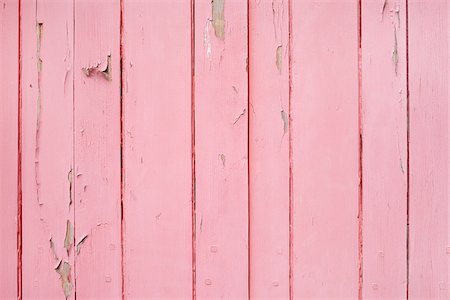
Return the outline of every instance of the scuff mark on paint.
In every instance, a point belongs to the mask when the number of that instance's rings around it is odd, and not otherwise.
[[[381,11],[381,21],[383,21],[384,12],[385,12],[388,2],[388,0],[384,0],[383,5]]]
[[[66,227],[66,233],[64,243],[64,247],[66,250],[68,254],[69,254],[71,246],[72,246],[74,238],[74,230],[73,226],[70,221],[71,220],[67,220]]]
[[[36,25],[37,37],[37,48],[36,52],[37,62],[37,81],[38,89],[37,102],[36,121],[35,144],[35,173],[36,195],[37,201],[40,206],[44,205],[40,200],[40,191],[39,168],[39,148],[40,134],[41,112],[41,73],[42,69],[41,46],[43,30],[43,23],[37,21]]]
[[[73,178],[73,169],[71,168],[68,173],[69,189],[69,207],[71,206],[72,202],[72,194]]]
[[[233,123],[234,126],[238,121],[239,121],[241,117],[245,115],[246,111],[246,109],[244,108],[241,114],[237,117]]]
[[[86,235],[84,235],[76,245],[76,251],[77,255],[80,253],[81,247],[84,242],[85,242],[88,237],[87,233]]]
[[[207,20],[205,25],[204,32],[204,36],[203,43],[204,47],[206,50],[206,55],[210,63],[211,63],[212,57],[212,49],[210,37],[210,29],[211,21],[209,20]]]
[[[226,160],[226,156],[224,154],[220,154],[219,157],[222,162],[222,165],[225,166]]]
[[[395,13],[397,16],[398,27],[399,29],[401,25],[400,18],[400,8],[398,3],[397,2],[395,9]]]
[[[232,86],[233,91],[237,94],[239,94],[239,92],[236,86]]]
[[[278,71],[279,69],[279,71],[281,75],[282,67],[282,45],[281,45],[277,47],[276,52],[276,64]]]
[[[398,63],[398,51],[397,34],[395,26],[394,28],[394,46],[392,54],[392,61],[394,65],[395,69],[395,74],[397,77]]]
[[[281,116],[283,123],[283,136],[287,133],[288,129],[288,117],[285,111],[283,110],[281,110]]]
[[[65,64],[65,70],[64,83],[64,95],[66,92],[66,88],[70,71],[71,69],[71,55],[70,48],[69,35],[68,24],[66,20],[66,52],[64,60]]]
[[[64,262],[60,261],[60,262],[56,268],[56,271],[60,276],[63,291],[66,298],[70,297],[72,290],[73,285],[72,285],[70,276],[71,268],[70,264],[68,262],[64,261]]]
[[[55,260],[58,261],[59,259],[56,252],[55,246],[52,235],[49,240],[50,248],[52,253]]]
[[[220,40],[224,40],[224,30],[225,26],[224,9],[225,0],[213,0],[211,1],[212,5],[212,23],[215,33],[216,37],[220,39]]]
[[[272,14],[273,24],[274,30],[275,40],[277,40],[277,36],[276,23],[276,15],[275,6],[275,2],[276,1],[272,0]]]
[[[111,58],[111,54],[108,54],[105,68],[101,69],[101,63],[98,63],[94,65],[86,67],[83,67],[82,70],[86,77],[91,77],[93,74],[100,73],[104,76],[104,78],[111,82],[112,78],[112,71]]]

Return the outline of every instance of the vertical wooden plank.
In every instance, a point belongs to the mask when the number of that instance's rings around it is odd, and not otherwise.
[[[406,1],[389,2],[379,1],[362,1],[362,114],[363,144],[362,148],[363,202],[363,298],[397,299],[406,298],[407,270],[406,252],[407,180],[407,125],[406,46]]]
[[[245,298],[248,294],[248,160],[247,146],[248,118],[247,48],[247,1],[199,0],[195,2],[195,132],[196,172],[196,294],[198,299],[224,298]]]
[[[73,242],[73,226],[72,185],[70,179],[73,162],[72,123],[73,108],[72,79],[73,31],[73,7],[71,2],[57,2],[44,0],[30,1],[22,2],[22,26],[23,38],[22,61],[22,120],[23,136],[22,140],[23,226],[23,297],[36,299],[47,298],[74,297],[73,268],[74,255]]]
[[[449,14],[447,1],[410,1],[408,13],[409,59],[409,78],[410,96],[409,111],[410,117],[409,162],[410,166],[409,209],[409,299],[449,299],[448,257],[449,253],[448,234],[449,227],[448,212],[449,201],[448,194],[448,138],[448,103],[448,52],[448,22]]]
[[[250,104],[249,122],[250,132],[249,146],[250,158],[249,171],[250,183],[250,296],[255,299],[268,298],[289,299],[289,138],[288,127],[289,105],[289,86],[288,71],[289,67],[288,46],[289,39],[288,30],[288,1],[250,0],[249,15],[249,64],[250,80],[249,84]]]
[[[82,299],[87,298],[120,298],[122,293],[121,250],[121,161],[120,154],[121,148],[120,101],[120,0],[110,1],[75,1],[75,60],[74,64],[75,92],[75,170],[76,244],[80,243],[80,251],[76,258],[76,272],[77,296]]]
[[[192,216],[191,201],[192,197],[191,140],[191,5],[190,0],[168,1],[128,1],[124,1],[124,83],[123,87],[124,103],[124,186],[125,249],[124,256],[125,296],[131,298],[166,298],[179,299],[192,297]]]
[[[292,1],[292,27],[293,31],[292,78],[293,183],[293,298],[358,298],[358,172],[359,167],[358,106],[358,30],[357,1]]]
[[[0,61],[0,210],[2,215],[0,219],[0,239],[1,243],[0,250],[0,298],[5,299],[12,299],[17,297],[17,234],[18,164],[18,78],[19,74],[18,39],[19,34],[18,13],[18,2],[13,0],[3,1],[0,7]]]

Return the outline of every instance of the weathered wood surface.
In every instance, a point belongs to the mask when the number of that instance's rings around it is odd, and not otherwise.
[[[139,298],[202,299],[447,299],[449,295],[449,225],[448,74],[450,5],[448,1],[384,0],[345,1],[289,0],[188,0],[158,1],[116,0],[100,1],[0,0],[0,267],[0,299],[135,299]]]
[[[363,279],[362,294],[363,298],[401,299],[406,297],[407,289],[407,187],[408,164],[407,151],[407,79],[406,66],[407,62],[406,43],[406,1],[390,1],[385,5],[379,1],[363,1],[361,9],[362,20],[361,37],[361,65],[362,77],[361,96],[362,162],[362,198],[363,202],[362,219],[362,240],[363,246],[362,273]]]

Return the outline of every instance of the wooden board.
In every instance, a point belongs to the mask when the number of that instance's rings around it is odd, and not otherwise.
[[[251,0],[249,10],[249,106],[249,137],[250,215],[250,294],[252,298],[259,299],[263,298],[284,299],[289,298],[289,131],[289,81],[288,77],[289,65],[289,54],[288,1]]]
[[[361,46],[362,64],[362,111],[361,115],[362,135],[362,195],[363,261],[363,279],[362,294],[364,298],[399,299],[406,297],[407,275],[406,241],[407,233],[407,175],[408,171],[407,152],[407,81],[406,65],[407,61],[406,46],[406,2],[362,1],[362,42]]]
[[[113,1],[76,1],[75,6],[75,54],[74,71],[75,109],[74,113],[75,159],[74,177],[75,187],[75,239],[77,244],[85,238],[76,257],[76,276],[77,298],[118,298],[122,296],[121,245],[121,123],[120,106],[121,83],[120,68],[120,0]]]
[[[247,39],[247,3],[243,1],[197,0],[195,6],[195,111],[196,211],[195,219],[196,253],[196,299],[227,298],[244,298],[248,296],[248,154],[247,142],[248,122]]]
[[[358,34],[357,1],[324,2],[320,1],[292,1],[292,37],[293,41],[292,66],[292,96],[293,202],[293,298],[317,297],[322,298],[356,298],[358,294],[358,211],[359,128],[358,123]]]
[[[18,176],[18,89],[19,59],[18,50],[19,10],[17,1],[9,0],[4,2],[0,8],[0,60],[0,180],[0,210],[2,214],[0,221],[0,238],[2,242],[0,248],[0,298],[7,299],[17,298],[18,287],[17,276],[18,259],[17,250],[17,224]]]
[[[73,109],[72,63],[73,45],[73,5],[69,2],[39,1],[22,1],[21,21],[22,37],[22,76],[21,80],[22,100],[22,191],[23,195],[22,228],[23,249],[22,262],[23,298],[58,298],[63,297],[74,298],[73,265],[74,267],[73,228],[74,221],[72,192],[70,176],[73,165],[73,121],[72,117]]]
[[[181,1],[124,1],[124,51],[123,112],[124,128],[123,132],[124,144],[124,203],[125,233],[124,272],[125,296],[131,298],[170,298],[175,299],[192,298],[192,232],[191,123],[191,21],[190,0]]]
[[[449,299],[449,288],[448,259],[450,250],[448,240],[449,225],[448,168],[448,88],[449,84],[448,61],[449,4],[445,1],[434,1],[426,2],[412,1],[409,5],[408,19],[409,23],[408,31],[409,41],[409,85],[410,89],[409,108],[410,117],[409,150],[410,179],[409,206],[409,299]]]

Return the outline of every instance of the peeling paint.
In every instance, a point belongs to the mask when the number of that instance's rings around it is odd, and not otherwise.
[[[381,21],[383,21],[384,12],[385,12],[388,2],[388,0],[384,0],[383,5],[381,11]]]
[[[220,39],[220,40],[224,40],[224,32],[225,25],[224,12],[224,8],[225,0],[213,0],[211,1],[212,5],[212,23],[215,33],[216,37]]]
[[[394,46],[392,54],[392,61],[394,65],[395,69],[395,73],[397,76],[398,66],[398,50],[397,35],[395,27],[394,29]]]
[[[84,242],[85,242],[88,237],[88,235],[84,235],[76,245],[76,251],[77,255],[80,253],[81,247]]]
[[[68,80],[69,74],[72,67],[71,62],[71,54],[70,47],[69,34],[68,23],[66,20],[66,52],[64,60],[65,64],[65,69],[64,84],[64,95],[66,92],[66,87]]]
[[[72,195],[73,179],[73,169],[71,168],[68,173],[69,189],[69,207],[72,203]]]
[[[279,69],[279,71],[281,75],[282,67],[282,45],[281,45],[277,47],[276,52],[276,64],[278,71]]]
[[[51,251],[55,260],[59,260],[58,256],[56,252],[55,245],[53,239],[53,237],[50,237],[49,242]]]
[[[63,291],[66,298],[70,297],[72,290],[73,286],[71,282],[71,277],[70,275],[71,271],[71,267],[69,263],[67,262],[63,262],[61,261],[58,266],[57,265],[56,271],[60,276]]]
[[[212,58],[212,49],[210,37],[210,29],[211,21],[209,20],[207,20],[205,25],[204,32],[203,44],[205,49],[206,49],[206,55],[209,61],[211,62]]]
[[[102,63],[98,63],[94,65],[86,67],[83,67],[82,70],[86,77],[91,77],[93,74],[100,73],[104,76],[104,78],[111,82],[112,78],[112,71],[111,58],[111,54],[108,54],[105,68],[104,69],[100,68]]]
[[[37,82],[38,88],[36,116],[35,146],[35,173],[36,195],[37,201],[40,206],[44,205],[40,200],[40,191],[39,168],[39,154],[40,134],[41,112],[41,74],[42,68],[41,47],[43,31],[43,23],[37,22],[36,24],[37,46],[36,50],[37,64]]]
[[[226,160],[226,156],[224,154],[220,154],[219,157],[222,162],[222,165],[225,166]]]
[[[284,131],[283,135],[287,133],[288,129],[288,117],[285,111],[283,110],[281,110],[281,117],[283,121],[283,133]]]
[[[64,243],[64,247],[67,251],[68,254],[70,251],[70,249],[73,243],[74,237],[74,230],[73,226],[70,221],[71,220],[67,220],[66,227],[66,233]]]

